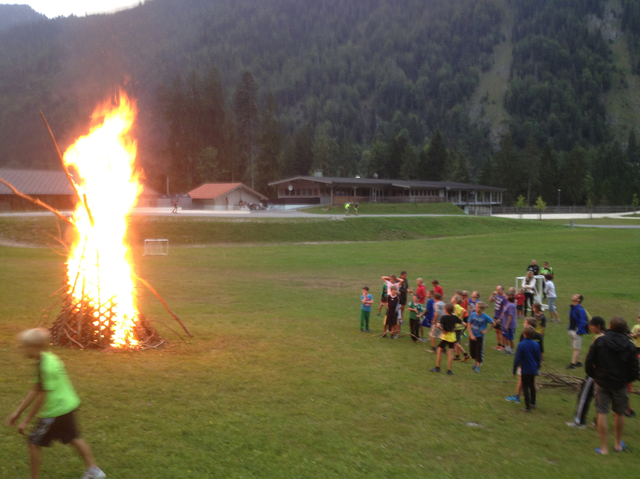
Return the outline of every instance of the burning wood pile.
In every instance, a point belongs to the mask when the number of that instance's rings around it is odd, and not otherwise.
[[[138,281],[151,290],[190,336],[189,331],[148,283],[134,274],[130,265],[126,234],[127,228],[126,217],[134,206],[142,188],[134,169],[137,145],[128,135],[136,115],[135,106],[122,93],[116,106],[110,101],[95,110],[92,116],[92,126],[88,135],[81,137],[62,155],[56,146],[63,167],[79,201],[71,220],[53,208],[17,191],[13,186],[0,179],[18,195],[44,207],[72,226],[77,234],[70,248],[66,268],[66,282],[62,295],[62,309],[51,327],[53,343],[62,346],[85,348],[154,348],[160,346],[164,341],[137,307],[134,281]]]

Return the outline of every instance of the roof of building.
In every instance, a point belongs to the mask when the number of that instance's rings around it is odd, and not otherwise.
[[[298,176],[269,183],[270,186],[276,186],[298,180],[322,183],[328,186],[368,186],[410,188],[433,188],[437,189],[448,188],[454,190],[474,190],[497,191],[505,191],[505,188],[453,182],[419,181],[415,181],[384,179],[350,178],[313,176]]]
[[[74,192],[64,172],[62,171],[38,170],[14,169],[0,169],[0,177],[10,183],[20,192],[30,195],[73,195]],[[12,190],[0,182],[0,194],[13,194]]]
[[[262,199],[267,199],[267,197],[248,187],[242,183],[206,183],[188,193],[189,196],[193,199],[215,199],[228,194],[237,189],[242,188]]]
[[[64,172],[65,171],[47,170],[6,169],[0,168],[0,178],[4,179],[22,193],[29,195],[75,195],[75,193]],[[162,196],[159,192],[143,184],[143,188],[141,196]],[[4,195],[13,194],[12,190],[1,182],[0,184],[0,195]]]

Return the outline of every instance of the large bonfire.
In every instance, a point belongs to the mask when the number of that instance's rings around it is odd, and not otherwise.
[[[134,206],[142,189],[135,171],[136,143],[128,136],[136,115],[136,107],[123,93],[116,104],[110,101],[97,108],[92,116],[92,125],[89,134],[78,139],[64,154],[63,161],[78,197],[78,202],[72,220],[77,232],[67,262],[67,276],[62,311],[52,326],[54,343],[66,346],[128,348],[157,345],[161,341],[137,308],[134,281],[135,277],[128,260],[128,249],[126,240],[127,224],[126,217]]]

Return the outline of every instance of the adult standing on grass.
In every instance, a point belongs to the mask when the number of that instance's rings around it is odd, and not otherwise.
[[[531,266],[530,264],[527,268],[527,272],[533,272],[534,275],[539,275],[540,268],[539,267],[535,259],[532,259],[531,262]]]
[[[31,472],[31,479],[39,478],[41,448],[50,446],[52,441],[58,440],[65,444],[73,444],[88,467],[82,479],[103,479],[107,476],[96,465],[91,450],[85,441],[79,437],[75,420],[75,411],[81,403],[70,381],[63,363],[56,355],[45,350],[51,339],[49,330],[39,328],[23,331],[19,337],[26,357],[37,361],[37,376],[32,388],[15,412],[9,415],[6,422],[8,426],[14,426],[21,415],[30,405],[34,404],[24,421],[19,425],[18,432],[24,435],[32,419],[37,415],[41,416],[35,429],[28,438]]]
[[[598,416],[597,425],[602,447],[594,449],[600,454],[608,455],[607,434],[607,415],[611,404],[615,417],[615,439],[614,452],[620,452],[626,450],[626,445],[621,439],[624,427],[624,419],[629,400],[627,384],[638,379],[639,363],[634,344],[630,342],[627,334],[629,330],[626,321],[618,316],[614,316],[609,323],[609,330],[601,337],[595,340],[587,355],[585,369],[588,375],[594,379],[595,385],[595,399]]]
[[[587,334],[587,315],[585,310],[582,305],[583,297],[581,294],[574,294],[572,297],[572,304],[570,308],[568,334],[569,334],[573,351],[571,364],[566,369],[575,369],[582,366],[581,358],[582,336]]]
[[[594,392],[594,382],[593,378],[587,375],[586,379],[583,383],[578,394],[578,399],[574,415],[574,421],[568,422],[566,424],[571,427],[575,427],[583,429],[586,428],[587,420],[587,416]],[[605,334],[606,324],[603,318],[599,316],[594,316],[589,323],[589,328],[594,337],[592,343],[597,339]]]
[[[536,285],[536,280],[532,271],[528,271],[526,276],[522,283],[522,288],[524,292],[525,299],[524,306],[524,317],[528,316],[528,306],[533,312],[533,306],[534,298],[537,292]]]
[[[555,286],[552,275],[547,274],[545,277],[546,282],[545,283],[544,289],[547,299],[549,308],[550,320],[560,323],[560,319],[559,318],[555,307],[557,296]]]
[[[494,327],[496,334],[497,343],[494,349],[501,350],[503,349],[502,342],[502,329],[501,325],[503,312],[507,302],[507,298],[504,294],[504,290],[502,286],[498,285],[495,291],[490,295],[489,302],[494,302]]]

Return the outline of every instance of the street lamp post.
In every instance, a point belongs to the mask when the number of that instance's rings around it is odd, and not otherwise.
[[[561,189],[558,189],[558,207],[560,207],[561,193]]]

